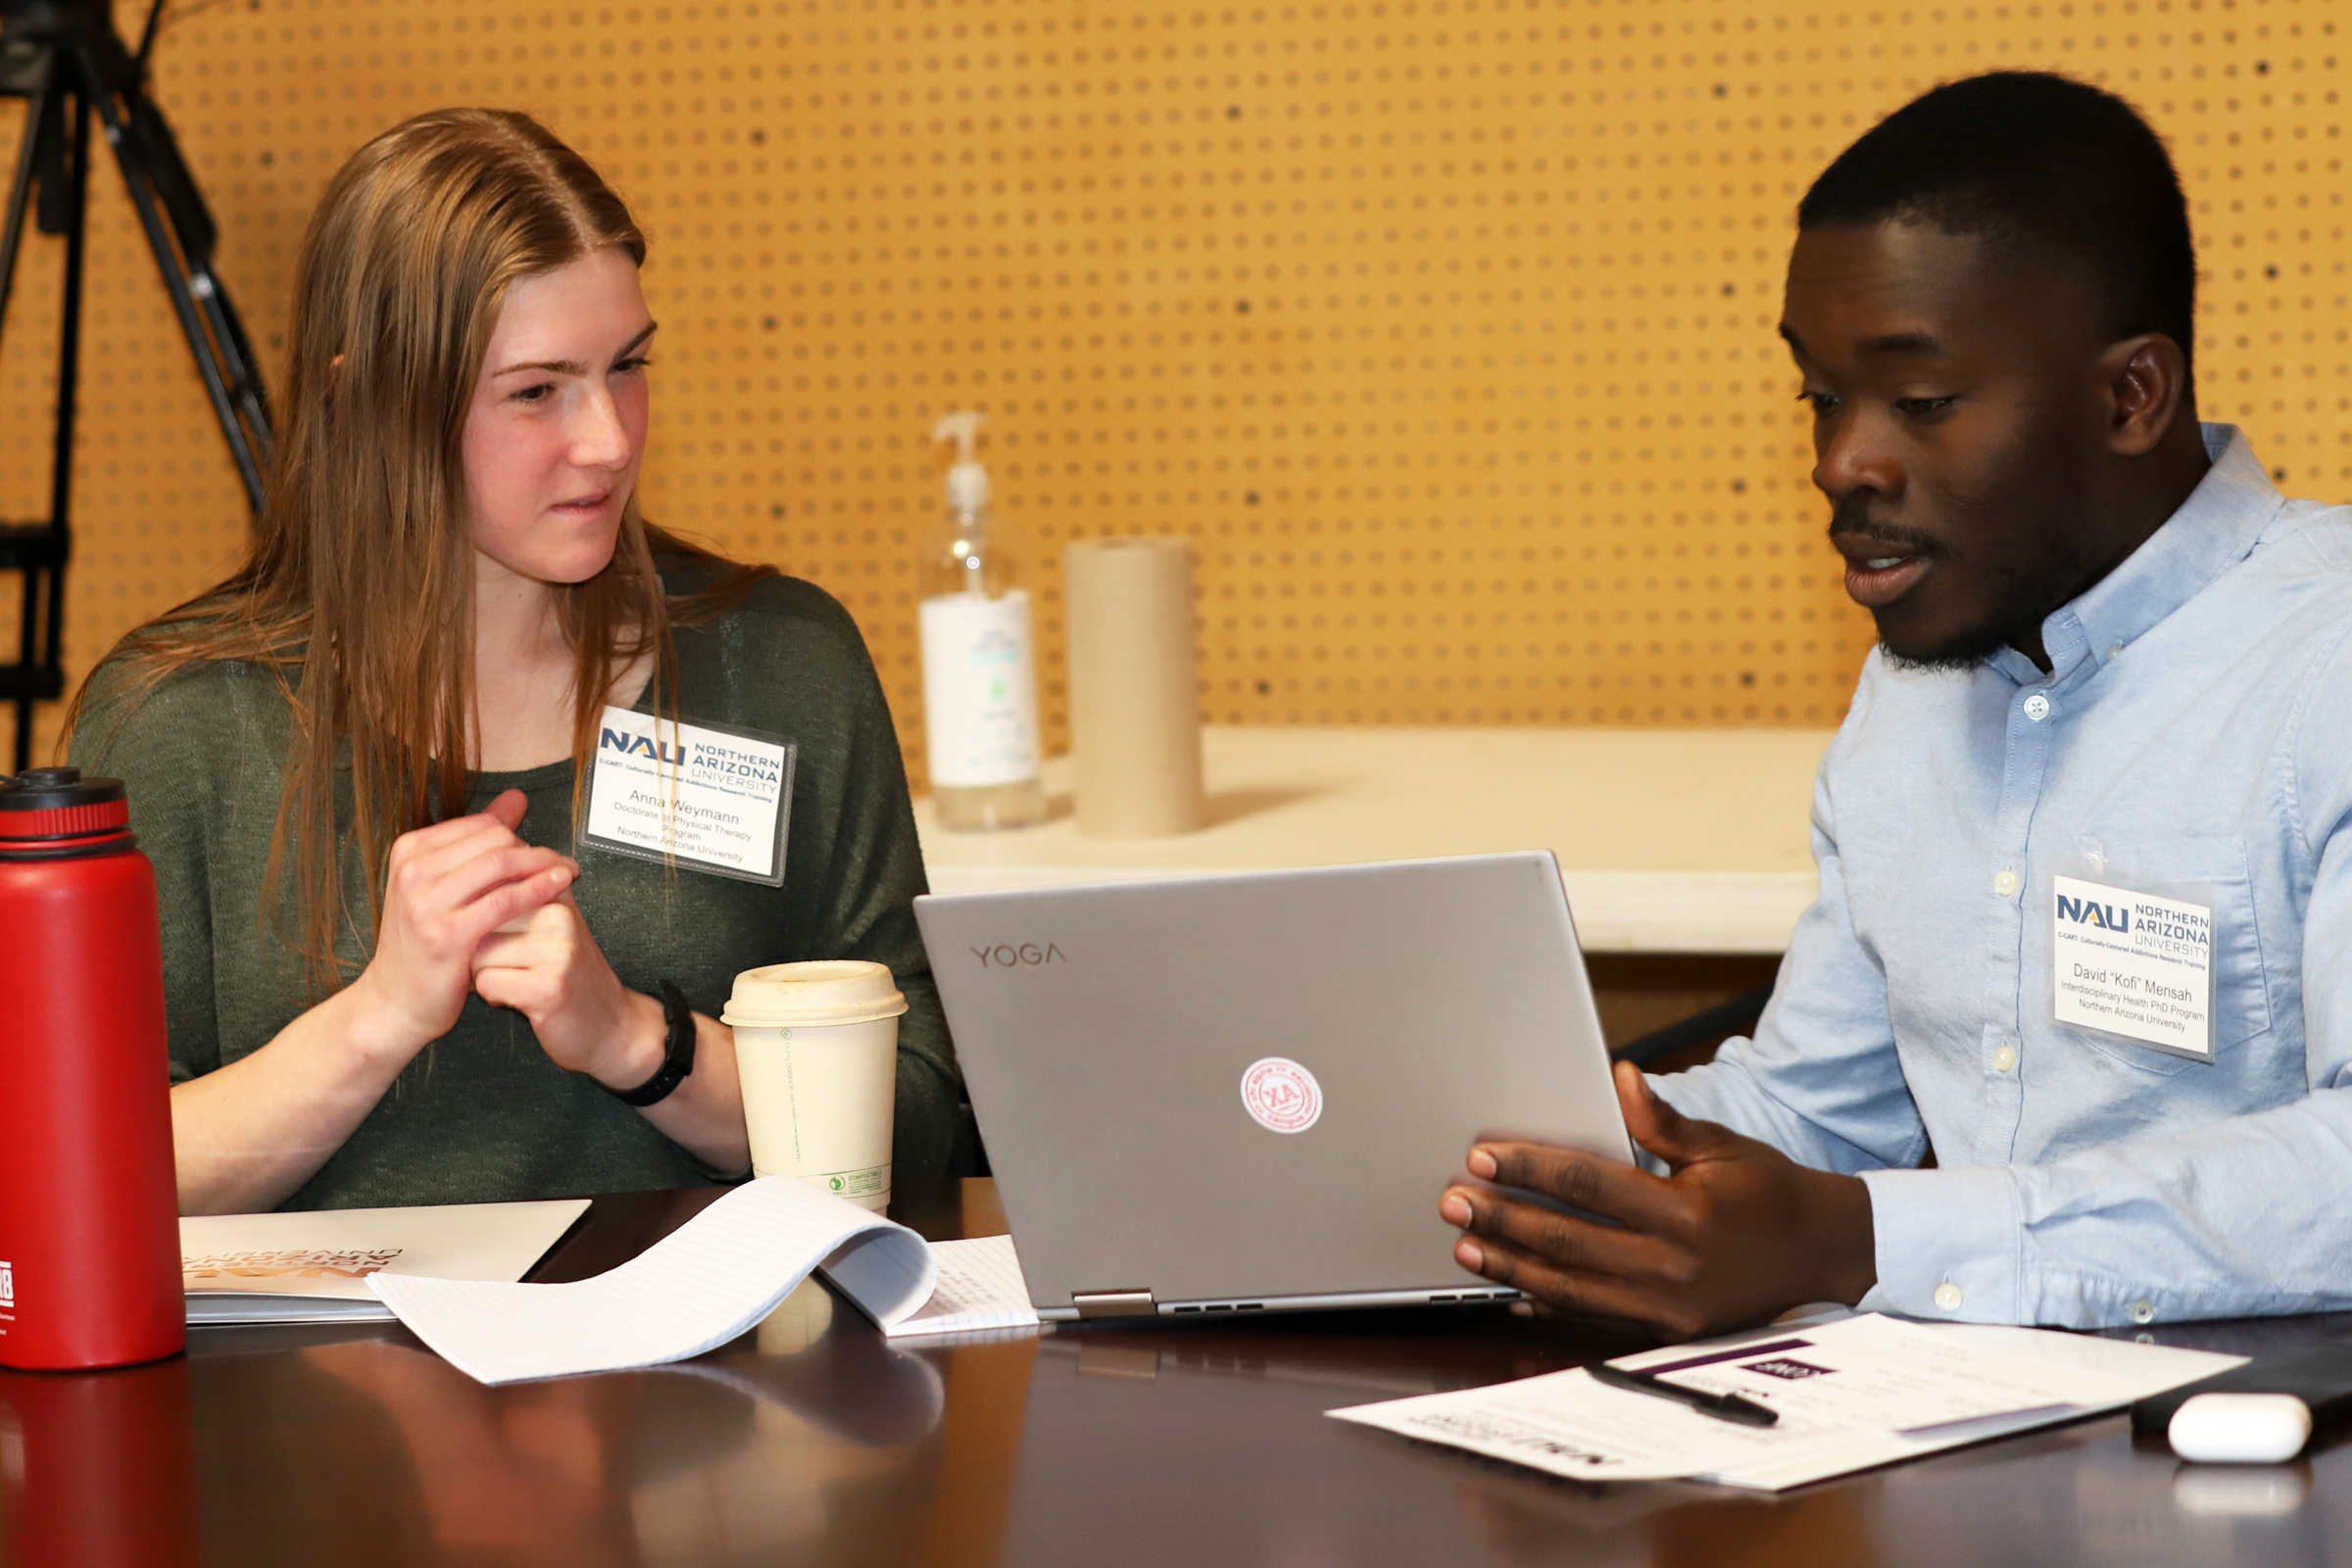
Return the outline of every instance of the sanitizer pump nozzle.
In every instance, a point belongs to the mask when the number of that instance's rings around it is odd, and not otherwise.
[[[945,484],[947,504],[956,513],[968,514],[981,513],[989,506],[990,484],[986,468],[976,461],[975,452],[978,430],[985,417],[980,412],[967,410],[949,414],[938,420],[931,435],[935,442],[956,442],[957,459],[949,470]]]

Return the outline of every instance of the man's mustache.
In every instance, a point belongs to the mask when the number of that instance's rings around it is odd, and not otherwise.
[[[1840,535],[1855,535],[1893,547],[1897,551],[1930,559],[1943,559],[1951,554],[1947,545],[1934,536],[1900,525],[1872,518],[1868,497],[1856,495],[1835,504],[1828,534],[1834,539]]]

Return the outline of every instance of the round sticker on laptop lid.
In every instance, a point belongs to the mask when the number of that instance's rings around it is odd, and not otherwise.
[[[1323,1097],[1317,1080],[1305,1067],[1290,1059],[1276,1056],[1258,1059],[1246,1069],[1241,1082],[1241,1098],[1248,1112],[1256,1123],[1276,1133],[1292,1134],[1306,1131],[1316,1123],[1323,1107]]]

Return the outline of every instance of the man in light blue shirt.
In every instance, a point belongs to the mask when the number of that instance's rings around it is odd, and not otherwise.
[[[1875,128],[1827,171],[1801,207],[1783,325],[1816,414],[1817,469],[1851,595],[1874,612],[1881,638],[1817,779],[1812,827],[1821,893],[1798,926],[1758,1030],[1692,1072],[1619,1085],[1645,1172],[1537,1145],[1481,1146],[1470,1171],[1610,1217],[1602,1226],[1492,1192],[1449,1189],[1441,1212],[1465,1230],[1456,1258],[1553,1309],[1684,1335],[1758,1321],[1801,1300],[1835,1299],[1930,1318],[2087,1326],[2352,1308],[2352,510],[2283,500],[2240,432],[2195,421],[2189,361],[2193,262],[2177,181],[2156,138],[2121,101],[2058,77],[2005,73],[1940,87]]]

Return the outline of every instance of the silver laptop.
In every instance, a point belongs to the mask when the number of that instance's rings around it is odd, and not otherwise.
[[[1510,1298],[1451,1261],[1455,1232],[1437,1215],[1439,1198],[1479,1137],[1529,1137],[1627,1161],[1631,1154],[1584,965],[1554,859],[1541,852],[1135,883],[918,898],[914,906],[1033,1301],[1044,1318],[1202,1314]]]

